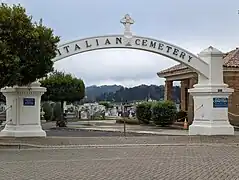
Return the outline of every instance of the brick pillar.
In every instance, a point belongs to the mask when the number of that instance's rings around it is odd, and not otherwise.
[[[229,96],[228,100],[228,104],[229,120],[231,124],[237,125],[239,124],[239,120],[238,116],[234,116],[239,114],[239,76],[235,73],[229,76],[225,76],[224,74],[224,80],[225,84],[228,84],[229,88],[233,88],[234,90],[234,92]]]
[[[188,107],[188,120],[189,124],[191,124],[193,120],[194,116],[194,103],[193,96],[188,93],[189,98]],[[190,78],[189,81],[189,88],[193,88],[193,85],[197,83],[197,79],[195,78]]]
[[[173,81],[165,81],[165,85],[164,96],[164,100],[172,100],[172,95],[173,91],[172,93],[173,87]]]
[[[186,111],[187,108],[186,105],[187,104],[186,101],[187,100],[185,96],[186,95],[186,91],[185,93],[187,86],[188,88],[188,79],[184,79],[186,80],[181,80],[181,97],[180,104],[181,108],[180,109],[184,111]]]

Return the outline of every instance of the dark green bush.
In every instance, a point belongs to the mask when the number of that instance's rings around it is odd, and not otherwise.
[[[174,122],[176,115],[177,110],[175,104],[173,102],[169,101],[164,101],[162,102],[158,102],[153,104],[152,107],[152,119],[156,125],[165,126],[171,125]]]
[[[149,124],[149,123],[151,119],[151,107],[152,103],[147,102],[143,102],[145,103],[138,104],[136,108],[136,116],[140,123],[141,124]]]
[[[45,102],[42,106],[44,113],[45,111],[44,118],[46,121],[50,121],[52,117],[53,110],[50,104],[51,103]]]
[[[181,109],[178,113],[177,111],[176,118],[177,122],[182,122],[186,119],[185,118],[187,119],[187,112],[186,112],[182,110]]]
[[[54,121],[62,119],[61,118],[61,104],[59,103],[55,103],[53,107],[53,119],[52,120]]]

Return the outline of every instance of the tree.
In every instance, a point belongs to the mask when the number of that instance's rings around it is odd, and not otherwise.
[[[85,94],[85,87],[84,82],[80,79],[74,77],[70,74],[67,74],[63,72],[55,71],[54,72],[48,75],[45,79],[40,82],[42,86],[47,88],[47,91],[42,97],[43,100],[59,102],[61,103],[61,112],[62,112],[60,121],[63,121],[63,116],[64,106],[63,108],[64,101],[71,102],[79,101],[84,98]]]
[[[56,56],[57,44],[60,40],[58,36],[54,36],[52,29],[48,28],[42,24],[42,19],[38,23],[32,21],[32,17],[27,15],[25,9],[20,5],[16,5],[10,6],[1,2],[0,7],[0,88],[7,86],[19,85],[20,86],[27,85],[33,82],[38,79],[46,76],[49,72],[53,71],[53,64],[52,59]]]
[[[162,85],[158,86],[154,85],[140,85],[130,88],[119,88],[121,89],[115,91],[107,92],[106,91],[98,95],[97,90],[95,87],[95,91],[93,91],[94,87],[91,88],[91,91],[87,92],[87,91],[85,92],[91,96],[97,95],[96,96],[96,100],[99,101],[108,101],[123,102],[127,100],[128,102],[139,101],[143,101],[147,99],[148,98],[150,98],[154,100],[158,100],[159,101],[164,99],[164,86]],[[180,88],[179,86],[175,86],[174,85],[172,94],[173,96],[173,101],[175,102],[179,102],[180,100]]]

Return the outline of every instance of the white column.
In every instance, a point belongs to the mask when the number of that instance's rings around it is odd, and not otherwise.
[[[6,125],[4,129],[0,132],[0,136],[5,137],[46,137],[46,132],[42,130],[40,118],[41,96],[46,92],[46,88],[39,86],[42,85],[38,82],[34,82],[29,86],[20,87],[18,86],[2,88],[1,91],[6,98],[6,103],[7,107],[11,107],[6,114]]]
[[[230,124],[228,118],[228,97],[234,90],[228,87],[228,85],[224,84],[223,79],[223,53],[216,49],[210,46],[210,47],[206,49],[199,54],[199,57],[209,64],[209,77],[206,81],[204,77],[200,82],[200,74],[199,76],[199,80],[198,84],[194,85],[194,88],[188,90],[193,97],[194,99],[194,120],[191,126],[189,126],[189,135],[234,135],[234,128]]]

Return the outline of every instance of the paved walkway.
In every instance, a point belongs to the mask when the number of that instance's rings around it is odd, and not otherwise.
[[[124,125],[122,124],[116,124],[115,121],[109,120],[106,121],[86,121],[70,122],[68,125],[69,128],[75,128],[83,130],[106,131],[111,132],[124,132]],[[163,135],[188,135],[188,131],[184,130],[172,129],[163,129],[159,127],[153,126],[136,125],[132,125],[126,124],[126,132],[133,133],[142,133],[146,134]]]
[[[139,133],[157,135],[171,135],[184,136],[188,135],[188,130],[177,129],[173,129],[163,128],[155,126],[137,125],[132,125],[126,124],[126,132],[133,133]],[[82,130],[90,130],[99,131],[118,132],[124,132],[124,128],[123,124],[114,124],[113,121],[111,122],[103,122],[105,123],[99,122],[90,122],[90,126],[86,124],[88,123],[86,122],[79,122],[69,123],[68,126],[70,128],[74,128]],[[235,135],[239,135],[239,131],[235,131]]]
[[[145,126],[133,125],[126,125],[126,132],[133,133],[147,134],[162,135],[179,135],[183,136],[188,135],[188,131],[186,130],[168,129],[164,129],[149,127]],[[80,129],[85,130],[103,131],[116,132],[124,132],[124,128],[123,125],[115,126],[116,125],[108,126],[101,126],[85,127],[72,125],[68,126],[68,127]]]
[[[28,139],[22,140],[30,143],[41,144],[77,144],[80,146],[60,148],[26,149],[18,150],[0,149],[0,180],[10,179],[13,180],[61,180],[114,180],[239,180],[239,149],[235,142],[239,143],[239,137],[192,137],[182,136],[178,137],[168,136],[150,136],[152,137],[110,138],[62,138]],[[0,139],[1,143],[5,139]],[[93,146],[83,146],[88,144]],[[165,145],[156,145],[160,143]],[[9,143],[12,140],[8,139]],[[14,141],[21,141],[19,139]]]
[[[169,180],[239,180],[239,136],[183,136],[149,135],[147,136],[133,136],[127,137],[117,136],[105,137],[107,136],[89,137],[62,137],[30,138],[0,138],[0,180],[10,179],[13,180],[76,180]],[[44,126],[46,130],[51,127],[48,123],[49,127]],[[84,130],[78,130],[80,134]],[[108,128],[107,124],[104,128]]]
[[[115,121],[108,120],[106,121],[83,121],[73,122],[69,122],[67,126],[72,129],[96,131],[107,132],[118,132],[123,133],[124,131],[124,125],[122,124],[116,124]],[[136,125],[132,125],[126,124],[126,132],[128,133],[132,133],[136,134],[136,133],[140,134],[157,135],[179,135],[181,136],[188,135],[188,131],[186,130],[172,129],[167,129],[165,128],[163,129],[159,127],[153,126]],[[55,123],[51,122],[47,123],[44,123],[43,126],[44,130],[49,131],[53,128],[55,127]]]

